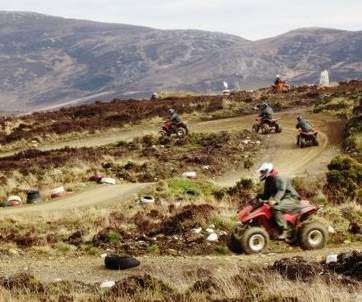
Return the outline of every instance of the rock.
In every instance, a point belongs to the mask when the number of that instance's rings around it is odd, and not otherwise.
[[[212,224],[208,226],[208,228],[215,229],[215,225],[213,224]]]
[[[18,255],[19,255],[19,252],[15,249],[9,249],[8,251],[10,255],[15,255],[13,256]]]
[[[205,239],[204,238],[202,234],[193,233],[186,235],[186,241],[187,243],[196,242],[201,242]]]
[[[169,254],[173,256],[177,256],[178,255],[178,251],[174,249],[169,249],[167,250],[168,254]]]
[[[248,139],[244,140],[241,141],[241,142],[246,145],[250,143],[250,140]]]
[[[328,232],[331,234],[335,234],[336,233],[335,229],[331,226],[328,226]]]
[[[197,178],[197,173],[194,171],[190,171],[188,172],[184,172],[182,175],[182,177],[193,179]]]
[[[100,183],[105,184],[114,185],[116,184],[116,180],[114,178],[104,177],[100,180]]]
[[[201,167],[205,170],[209,170],[210,168],[210,166],[209,165],[205,165]]]
[[[115,284],[115,282],[113,281],[107,281],[103,282],[100,286],[102,288],[112,288]]]
[[[200,227],[198,228],[192,229],[192,232],[198,234],[200,234],[202,232],[202,228]]]
[[[107,253],[104,253],[99,256],[102,258],[103,258],[107,257]]]
[[[207,238],[207,240],[211,242],[215,242],[218,241],[218,235],[215,233],[211,233]]]
[[[215,232],[214,229],[210,228],[208,228],[207,227],[206,232],[210,234]]]

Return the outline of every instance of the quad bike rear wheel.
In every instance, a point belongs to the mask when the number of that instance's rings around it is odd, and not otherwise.
[[[324,248],[328,240],[328,230],[326,226],[322,223],[318,222],[307,222],[300,228],[299,233],[299,241],[302,248],[306,250],[312,250]]]
[[[319,146],[319,142],[316,136],[315,138],[314,136],[313,141],[313,145],[315,146]]]
[[[278,124],[276,124],[275,127],[275,132],[277,133],[281,133],[282,131],[282,127]]]
[[[159,135],[163,138],[167,137],[168,136],[169,136],[168,132],[164,130],[160,130],[159,133]]]
[[[305,138],[301,137],[299,140],[299,144],[300,148],[304,148],[306,146],[306,142]]]
[[[270,132],[270,128],[268,124],[262,124],[260,127],[262,135],[263,134],[269,134]]]
[[[269,240],[269,235],[264,228],[258,227],[250,227],[242,235],[240,243],[243,250],[246,254],[254,254],[263,252],[267,247],[269,243],[270,239]]]

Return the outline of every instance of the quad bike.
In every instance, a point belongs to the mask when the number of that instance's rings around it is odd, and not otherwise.
[[[259,116],[256,118],[256,122],[253,126],[252,129],[257,133],[268,134],[272,132],[279,133],[283,132],[282,131],[282,127],[279,125],[278,121],[281,119],[263,119],[263,118]]]
[[[309,146],[318,146],[319,144],[317,137],[318,133],[317,131],[313,129],[309,132],[305,132],[300,129],[298,129],[299,132],[297,136],[297,145],[301,147],[299,148],[303,148]]]
[[[187,124],[182,123],[182,122],[176,125],[176,127],[173,127],[171,121],[168,120],[164,122],[162,129],[160,132],[161,137],[165,138],[166,137],[170,137],[174,134],[179,138],[181,139],[186,137],[188,134],[188,129],[186,125]]]
[[[276,92],[274,93],[281,92],[289,92],[290,88],[290,86],[285,82],[280,82],[280,83],[272,85],[272,92]]]
[[[229,235],[227,243],[229,249],[235,253],[240,253],[244,252],[248,254],[259,253],[263,252],[267,247],[270,239],[277,239],[280,232],[275,222],[274,222],[271,208],[266,202],[254,201],[239,211],[238,216],[239,223]],[[300,212],[295,214],[285,213],[283,216],[290,228],[288,236],[288,241],[292,244],[298,244],[304,249],[308,250],[321,249],[326,245],[328,238],[328,227],[320,222],[311,220],[310,217],[319,210],[307,200],[300,200]]]

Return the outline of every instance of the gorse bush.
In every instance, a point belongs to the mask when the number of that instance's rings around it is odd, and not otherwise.
[[[341,203],[347,201],[352,201],[354,200],[362,204],[362,164],[351,158],[347,156],[338,156],[334,158],[328,166],[329,172],[327,172],[327,189],[330,201]]]

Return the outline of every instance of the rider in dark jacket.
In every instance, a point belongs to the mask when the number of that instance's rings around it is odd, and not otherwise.
[[[269,104],[265,101],[264,101],[259,105],[260,112],[259,116],[264,120],[271,120],[273,117],[273,110]]]
[[[265,180],[264,188],[264,192],[258,195],[259,199],[267,201],[273,210],[273,216],[275,221],[278,226],[282,231],[281,235],[277,238],[283,240],[287,239],[288,231],[288,226],[286,222],[283,217],[283,213],[288,213],[299,212],[299,202],[300,198],[298,194],[292,185],[289,178],[284,177],[280,176],[271,163],[265,163],[259,168],[260,177],[261,181]]]
[[[304,119],[302,115],[298,115],[297,118],[297,123],[296,127],[297,129],[301,129],[303,132],[307,133],[313,130],[313,126],[306,120]]]
[[[176,126],[177,125],[180,123],[181,123],[181,119],[179,115],[177,113],[175,109],[169,109],[169,114],[171,123]]]

